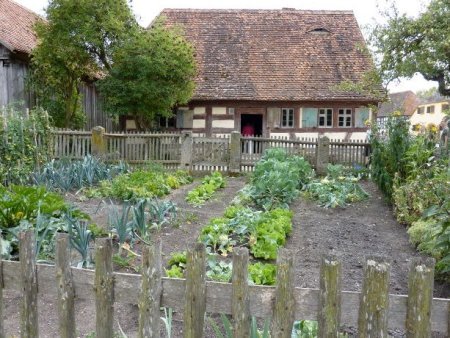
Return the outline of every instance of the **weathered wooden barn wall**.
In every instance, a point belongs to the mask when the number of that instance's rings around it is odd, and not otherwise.
[[[103,107],[102,100],[94,83],[86,83],[80,88],[82,96],[83,96],[82,107],[86,115],[86,119],[85,130],[91,130],[93,127],[100,126],[104,127],[107,131],[113,131],[117,129],[112,120],[107,113],[103,111]]]
[[[33,94],[27,90],[26,81],[28,70],[28,61],[26,57],[21,58],[10,52],[11,51],[0,43],[0,108],[12,105],[17,105],[21,108],[32,108],[35,103]],[[103,110],[101,99],[97,89],[93,83],[86,83],[80,88],[82,95],[82,107],[86,115],[86,123],[84,129],[89,130],[96,126],[102,126],[108,131],[114,131],[115,129],[112,120]]]
[[[28,66],[26,62],[16,57],[7,48],[0,44],[0,107],[16,104],[24,105],[25,108],[29,108],[31,101],[31,95],[26,89],[26,79]]]

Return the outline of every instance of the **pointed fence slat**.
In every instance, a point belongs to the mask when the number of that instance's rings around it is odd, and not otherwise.
[[[184,322],[184,338],[200,338],[204,337],[204,320],[206,309],[206,285],[205,281],[206,277],[206,254],[204,244],[200,243],[195,245],[194,250],[189,250],[187,254],[186,282],[185,297]]]
[[[333,337],[337,337],[340,325],[341,307],[341,264],[334,256],[326,256],[322,258],[320,272],[320,296],[319,303],[318,326],[318,338]]]
[[[248,257],[249,259],[248,249],[244,248],[236,248],[233,252],[232,289],[232,305],[233,329],[233,335],[235,338],[246,337],[250,336],[250,305],[248,281]]]
[[[294,316],[295,300],[292,296],[294,289],[293,262],[293,256],[291,251],[284,249],[279,249],[277,261],[277,277],[275,297],[275,302],[271,327],[271,337],[290,338],[293,324],[294,322]]]
[[[406,331],[408,338],[431,337],[431,309],[433,296],[434,282],[434,267],[435,263],[434,259],[428,259],[424,260],[419,258],[413,260],[411,265],[408,284],[408,306],[406,320]]]
[[[142,254],[142,277],[141,288],[138,306],[139,308],[139,329],[138,336],[141,338],[160,338],[160,309],[162,288],[162,284],[161,280],[162,276],[161,265],[161,244],[158,243],[152,246],[144,246]]]
[[[96,298],[95,297],[96,309],[96,338],[108,338],[113,337],[113,325],[114,303],[114,277],[112,267],[112,243],[110,238],[101,238],[96,240],[95,263],[95,282],[94,286]]]
[[[56,241],[56,281],[58,292],[58,305],[59,329],[60,337],[65,338],[76,338],[76,332],[75,323],[74,292],[72,275],[72,271],[70,267],[70,252],[69,248],[70,244],[70,239],[68,234],[64,233],[58,233]]]
[[[22,300],[21,319],[21,337],[38,337],[38,313],[37,294],[38,290],[36,268],[36,248],[35,235],[33,229],[19,234],[19,255],[21,271]]]
[[[378,337],[387,337],[389,301],[389,292],[390,264],[382,257],[369,257],[366,261],[364,268],[364,277],[361,296],[360,294],[360,303],[358,323],[358,327],[359,337],[363,338]]]

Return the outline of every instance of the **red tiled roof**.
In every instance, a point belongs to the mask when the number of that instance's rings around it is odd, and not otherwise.
[[[33,30],[33,25],[40,17],[40,16],[26,8],[10,0],[0,0],[0,43],[9,49],[14,52],[20,52],[29,54],[34,47],[36,46],[37,42],[36,36]]]
[[[322,100],[372,100],[372,98],[359,94],[339,91],[332,88],[344,80],[358,81],[372,66],[372,59],[360,49],[366,44],[352,11],[313,11],[286,9],[280,10],[208,10],[186,9],[166,9],[160,14],[165,17],[168,25],[181,25],[187,37],[195,47],[198,66],[198,75],[196,79],[196,91],[193,99],[206,100],[263,100],[267,101]]]
[[[416,95],[411,91],[403,91],[405,92],[400,92],[389,94],[389,98],[387,102],[383,102],[378,111],[377,114],[378,117],[386,117],[393,113],[393,112],[398,111],[404,116],[410,116],[413,114],[420,102]]]

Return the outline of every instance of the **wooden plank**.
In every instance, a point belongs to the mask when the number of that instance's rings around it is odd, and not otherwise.
[[[408,300],[406,322],[406,332],[408,338],[431,337],[431,309],[433,296],[434,278],[434,269],[435,261],[431,258],[424,260],[420,258],[412,260],[408,283]]]
[[[232,284],[206,281],[207,312],[232,314],[231,310]],[[138,305],[141,276],[136,274],[120,273],[114,273],[115,285],[114,291],[115,301],[119,303]],[[272,315],[272,307],[275,297],[275,287],[249,285],[250,297],[250,312],[252,316],[267,318]],[[319,305],[319,290],[308,288],[295,288],[293,295],[296,301],[295,318],[317,320]],[[163,277],[162,282],[163,288],[161,306],[170,307],[179,312],[184,311],[184,304],[179,299],[184,299],[185,291],[185,279],[174,279]],[[95,296],[94,283],[95,271],[72,267],[73,282],[77,299],[93,300]],[[360,292],[342,291],[341,296],[341,325],[357,326]],[[405,323],[407,308],[407,296],[390,294],[389,299],[389,328],[405,329]],[[450,299],[434,298],[431,312],[432,330],[438,332],[447,333],[448,313]],[[57,298],[57,291],[54,286],[55,266],[43,264],[37,264],[37,274],[39,282],[39,293]],[[21,291],[20,262],[10,261],[3,261],[4,290],[10,290]]]
[[[283,248],[278,251],[277,266],[277,282],[275,294],[275,301],[271,326],[271,337],[290,338],[293,324],[294,322],[294,316],[295,300],[292,296],[294,292],[293,258],[294,256],[290,250],[288,250]]]
[[[341,264],[334,256],[326,256],[322,258],[320,272],[320,297],[319,304],[318,327],[318,338],[333,337],[338,337],[338,334],[340,326],[341,304]]]
[[[389,313],[389,288],[390,264],[382,257],[369,257],[366,261],[364,267],[364,276],[361,296],[360,297],[360,303],[358,321],[358,329],[359,337],[363,338],[378,337],[387,337],[387,333]]]
[[[3,261],[0,256],[0,338],[5,338],[4,322],[3,317],[4,313],[3,294],[4,283],[3,282]],[[3,252],[2,245],[2,237],[0,234],[0,253]]]
[[[96,240],[95,265],[95,282],[94,287],[95,291],[96,313],[96,338],[108,338],[113,337],[113,326],[114,304],[114,277],[112,269],[112,243],[110,238],[101,238]]]
[[[233,336],[236,338],[249,337],[250,333],[250,304],[248,282],[248,260],[249,256],[247,248],[236,248],[233,252],[232,286],[233,284],[232,293],[232,306],[233,328]]]
[[[21,309],[21,318],[20,323],[21,333],[21,337],[38,337],[38,305],[37,300],[38,290],[36,268],[36,243],[33,229],[19,234],[19,246],[20,274],[19,285],[21,285],[22,296]]]
[[[68,233],[58,233],[56,241],[56,265],[55,270],[56,274],[56,282],[58,293],[58,305],[59,329],[60,337],[65,338],[76,338],[74,298],[74,292],[72,276],[72,272],[70,266],[70,239]]]
[[[158,243],[153,246],[144,246],[142,254],[142,277],[141,288],[138,307],[139,307],[139,327],[138,336],[141,338],[160,338],[160,307],[162,288],[161,277],[162,279],[161,262],[161,243]]]
[[[206,255],[204,243],[197,243],[194,249],[188,251],[187,256],[186,279],[185,298],[184,321],[183,333],[185,338],[204,338],[204,320],[206,309],[206,286],[205,282],[206,276]]]

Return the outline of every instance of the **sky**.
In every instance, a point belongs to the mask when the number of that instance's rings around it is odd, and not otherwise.
[[[131,5],[138,21],[142,26],[147,27],[154,18],[165,8],[231,8],[264,9],[280,9],[284,7],[299,9],[324,10],[353,10],[360,26],[363,30],[368,25],[380,20],[379,8],[386,8],[387,4],[392,3],[392,0],[316,0],[312,1],[300,0],[230,0],[226,1],[208,0],[139,0],[132,0]],[[424,80],[420,74],[409,80],[404,79],[397,83],[393,83],[388,87],[391,92],[410,90],[416,91],[436,87],[436,82],[431,82]],[[397,7],[401,13],[405,13],[412,16],[424,9],[429,0],[396,0]],[[44,10],[49,0],[15,0],[15,1],[32,10],[42,15],[45,14]]]

